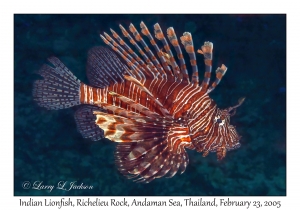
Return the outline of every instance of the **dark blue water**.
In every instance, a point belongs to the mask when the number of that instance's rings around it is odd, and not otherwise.
[[[286,15],[280,15],[15,15],[14,24],[14,187],[15,195],[161,195],[286,195]],[[64,110],[50,111],[40,107],[33,101],[31,93],[33,81],[40,78],[35,72],[46,62],[47,57],[54,55],[61,59],[65,64],[81,81],[88,83],[85,71],[88,50],[95,46],[104,45],[98,34],[113,28],[119,33],[118,23],[127,26],[132,22],[138,28],[142,19],[150,29],[158,21],[164,31],[170,26],[174,27],[178,37],[185,31],[192,33],[196,50],[200,48],[204,41],[212,41],[214,45],[214,59],[213,68],[215,69],[223,63],[228,67],[228,71],[219,85],[210,95],[222,109],[237,104],[239,98],[245,96],[246,100],[231,121],[242,137],[241,142],[242,146],[236,150],[228,152],[224,160],[218,162],[214,153],[205,158],[195,151],[188,151],[190,162],[185,173],[169,179],[163,178],[155,180],[149,184],[138,184],[128,180],[119,173],[114,163],[114,153],[115,143],[108,141],[91,142],[82,138],[76,129],[76,125],[73,117],[76,107]],[[45,190],[23,189],[21,184],[25,181],[43,181],[43,185],[56,185],[60,181],[75,181],[79,184],[92,185],[93,190],[54,190],[50,192]],[[197,55],[201,80],[204,72],[203,59],[202,55]]]

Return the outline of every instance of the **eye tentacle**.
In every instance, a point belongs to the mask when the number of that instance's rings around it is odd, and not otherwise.
[[[247,97],[243,97],[238,100],[238,104],[232,107],[229,107],[228,109],[228,113],[230,113],[233,109],[234,111],[234,113],[229,115],[232,116],[235,114],[236,108],[237,108],[242,105],[246,98]]]

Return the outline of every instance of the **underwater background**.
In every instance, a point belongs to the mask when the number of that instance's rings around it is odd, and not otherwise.
[[[286,195],[286,15],[199,15],[195,14],[181,15],[63,15],[46,15],[14,14],[14,195],[90,195],[123,196],[137,195],[141,196],[188,195],[210,196],[255,195],[282,196]],[[56,56],[83,82],[88,84],[85,69],[88,50],[95,46],[105,46],[98,34],[106,32],[111,28],[121,35],[118,25],[122,24],[126,29],[132,22],[138,29],[140,21],[144,21],[151,33],[153,24],[158,22],[165,34],[167,27],[173,26],[178,38],[186,31],[192,33],[195,49],[199,49],[206,40],[214,43],[213,71],[223,63],[229,68],[218,87],[210,95],[217,103],[219,108],[226,108],[236,104],[239,98],[246,97],[244,104],[238,108],[235,116],[231,118],[231,124],[235,125],[238,132],[242,137],[240,149],[229,151],[223,161],[217,161],[216,154],[211,152],[205,159],[197,151],[188,150],[190,162],[185,172],[170,179],[164,178],[156,179],[147,185],[132,182],[119,173],[114,163],[114,152],[116,143],[105,140],[94,142],[82,138],[76,128],[74,113],[78,107],[61,110],[47,110],[38,106],[33,100],[32,95],[33,82],[41,77],[36,73],[50,56]],[[50,192],[46,190],[24,189],[22,186],[25,181],[33,182],[40,181],[44,185],[57,185],[60,181],[64,181],[93,186],[93,189],[70,190],[70,191],[55,189]],[[203,55],[197,54],[200,81],[204,74]],[[186,63],[189,63],[189,57],[185,54]],[[212,81],[216,77],[213,72]]]

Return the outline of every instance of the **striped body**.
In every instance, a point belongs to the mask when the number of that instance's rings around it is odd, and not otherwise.
[[[198,101],[204,94],[199,86],[195,86],[182,81],[174,80],[168,81],[156,78],[148,78],[143,85],[162,103],[165,108],[169,110],[170,114],[174,117],[174,119],[182,117],[183,113],[188,111],[193,108],[197,108],[195,105],[192,107],[193,104],[198,102]],[[134,84],[126,80],[120,83],[112,84],[105,88],[97,88],[90,86],[81,83],[80,90],[80,103],[94,105],[97,100],[103,103],[106,103],[121,107],[125,109],[129,109],[127,104],[109,94],[110,91],[115,92],[132,99],[142,105],[159,113],[159,110],[155,108],[151,100],[147,97],[147,93],[143,92]],[[205,101],[206,100],[212,101],[209,97],[205,97]],[[192,112],[195,110],[191,110]]]
[[[141,33],[149,40],[154,52],[148,46],[142,36],[131,23],[129,27],[131,34],[120,24],[121,31],[135,49],[134,51],[115,31],[111,30],[112,37],[106,33],[100,36],[103,40],[112,50],[102,47],[96,47],[89,51],[87,73],[91,85],[82,84],[57,58],[48,59],[55,67],[44,65],[39,73],[46,79],[36,81],[34,88],[34,96],[40,105],[49,109],[59,109],[77,105],[83,106],[74,114],[79,132],[85,137],[97,141],[104,137],[118,143],[115,155],[116,164],[121,173],[140,182],[149,182],[156,178],[173,176],[179,171],[183,174],[188,164],[188,157],[185,149],[194,149],[206,156],[210,152],[216,152],[218,160],[224,159],[227,151],[240,147],[240,138],[235,129],[230,123],[230,118],[235,112],[237,107],[243,103],[244,99],[239,100],[238,105],[223,110],[219,109],[214,101],[209,97],[209,93],[218,85],[227,69],[224,64],[216,70],[216,80],[209,86],[211,73],[213,44],[207,41],[197,52],[204,55],[205,70],[204,79],[200,85],[199,81],[198,70],[191,33],[185,32],[180,39],[182,44],[189,57],[192,70],[192,76],[190,81],[186,66],[185,59],[173,27],[167,28],[167,36],[177,55],[174,55],[159,25],[154,24],[154,36],[164,46],[161,50],[145,24],[141,22]],[[176,59],[180,62],[177,65]]]
[[[153,93],[154,97],[161,101],[164,107],[168,110],[174,119],[178,120],[188,118],[189,122],[184,126],[188,127],[187,139],[183,141],[190,142],[192,141],[200,143],[199,150],[202,151],[216,151],[221,139],[215,139],[211,136],[217,136],[219,126],[215,127],[215,119],[222,115],[214,102],[205,92],[201,91],[201,87],[186,83],[181,80],[166,81],[158,78],[146,78],[144,85],[147,88]],[[153,111],[159,113],[160,111],[154,106],[152,101],[148,98],[146,93],[141,91],[136,85],[126,80],[123,82],[113,84],[105,88],[95,88],[81,83],[80,90],[80,103],[94,105],[96,101],[100,101],[104,104],[116,106],[127,110],[139,113],[140,112],[112,95],[108,92],[116,92],[135,101]],[[228,150],[239,147],[239,143],[231,139],[235,139],[238,135],[235,133],[231,138],[223,144]],[[221,132],[229,134],[223,136],[230,135],[228,129]],[[209,133],[211,141],[206,141]],[[108,110],[109,113],[114,114],[113,111]]]

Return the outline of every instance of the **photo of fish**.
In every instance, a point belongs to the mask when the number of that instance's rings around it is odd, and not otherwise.
[[[116,163],[120,172],[131,178],[136,177],[139,182],[148,182],[164,176],[173,177],[179,169],[182,174],[188,164],[188,158],[185,148],[192,149],[202,152],[204,157],[210,152],[216,152],[219,160],[224,158],[227,150],[231,150],[240,147],[239,137],[234,126],[230,125],[230,118],[245,99],[240,100],[238,105],[221,110],[208,95],[217,85],[227,70],[224,64],[216,69],[216,80],[209,86],[210,77],[212,69],[212,59],[213,43],[207,41],[197,52],[204,55],[205,73],[203,82],[199,84],[197,63],[191,34],[187,31],[180,37],[181,42],[189,56],[193,72],[192,79],[190,80],[176,34],[172,27],[167,29],[168,39],[175,49],[180,63],[180,67],[176,62],[169,45],[158,23],[154,25],[155,36],[164,46],[165,53],[159,48],[145,24],[141,21],[140,25],[143,34],[149,38],[150,42],[157,51],[155,56],[132,23],[129,27],[132,37],[122,25],[120,25],[123,34],[134,46],[145,60],[140,58],[120,37],[117,33],[111,30],[114,37],[118,40],[119,44],[106,33],[100,38],[124,59],[125,64],[111,51],[102,47],[94,48],[89,52],[88,63],[88,77],[93,86],[89,86],[80,82],[57,58],[49,58],[54,67],[53,69],[48,65],[43,66],[39,72],[45,79],[35,81],[33,95],[40,106],[50,109],[60,109],[82,104],[97,105],[94,107],[84,106],[76,112],[75,118],[77,126],[83,137],[98,140],[105,137],[115,142],[119,142],[115,153]],[[142,50],[136,41],[140,42],[144,49]]]
[[[47,177],[58,172],[68,183],[75,179],[78,184],[94,185],[92,190],[71,190],[69,195],[243,195],[243,193],[257,195],[283,195],[285,190],[285,140],[276,138],[285,134],[279,129],[272,135],[275,140],[271,146],[281,160],[275,178],[265,175],[264,181],[252,181],[252,177],[262,168],[268,167],[261,160],[262,152],[258,152],[256,156],[250,155],[255,151],[260,151],[268,132],[260,132],[265,118],[260,114],[276,96],[284,110],[285,97],[285,86],[283,64],[275,65],[280,69],[269,74],[270,78],[280,78],[273,94],[259,94],[257,89],[264,91],[256,80],[263,74],[260,69],[275,60],[267,60],[255,69],[253,65],[258,63],[265,51],[256,51],[249,62],[249,54],[255,50],[253,43],[257,41],[254,31],[264,38],[273,23],[272,18],[284,22],[285,15],[113,15],[15,15],[17,30],[39,26],[46,21],[51,22],[48,28],[38,30],[41,38],[34,49],[52,46],[54,50],[36,55],[33,50],[27,51],[27,56],[39,57],[39,61],[34,63],[30,78],[31,84],[30,100],[30,104],[35,110],[30,118],[35,126],[24,132],[28,138],[27,143],[41,148],[34,153],[15,146],[19,151],[16,165],[19,182],[15,183],[17,195],[35,195],[36,191],[31,189],[26,191],[18,186],[22,183],[22,164],[26,158],[32,166],[39,164],[38,177],[30,179],[31,184],[36,179],[48,184]],[[235,178],[256,184],[257,188],[247,188],[240,192],[226,188]],[[284,50],[281,38],[272,38],[264,44],[268,47]],[[181,192],[163,187],[173,182],[189,188]],[[32,37],[39,39],[30,29],[25,36],[30,41]],[[227,23],[228,30],[219,30],[219,21]],[[61,190],[53,190],[50,195],[63,195]],[[285,124],[284,111],[277,121]],[[261,104],[255,107],[255,100],[265,97]],[[24,123],[16,122],[19,127],[28,128]],[[253,172],[253,160],[259,170]],[[97,19],[102,20],[111,19],[106,22],[98,23]],[[192,186],[197,186],[197,191],[191,192]],[[54,163],[55,172],[48,168]],[[55,186],[59,180],[55,178],[52,181]],[[274,189],[270,190],[272,183],[276,183]],[[95,34],[89,33],[94,26]],[[265,89],[271,89],[268,82]],[[272,129],[271,124],[264,129]],[[15,50],[21,50],[17,44]],[[146,187],[149,191],[140,191]],[[176,24],[175,19],[183,24]],[[74,41],[67,39],[74,36]],[[271,76],[276,73],[282,76]],[[238,28],[234,34],[233,28]]]

